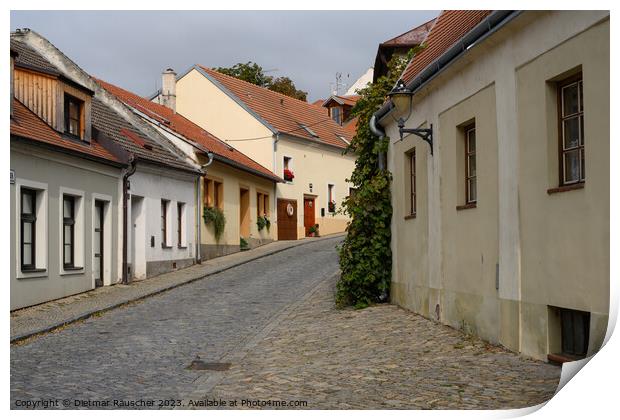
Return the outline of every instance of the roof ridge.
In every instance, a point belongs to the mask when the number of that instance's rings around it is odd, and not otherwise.
[[[198,64],[203,70],[210,71],[217,73],[225,77],[233,79],[257,88],[264,89],[264,90],[287,99],[291,99],[299,102],[308,106],[312,106],[312,104],[306,101],[301,100],[287,95],[282,93],[271,90],[265,87],[254,84],[246,81],[242,79],[237,78],[218,71],[214,69]]]

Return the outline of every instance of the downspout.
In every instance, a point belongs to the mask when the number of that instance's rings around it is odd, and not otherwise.
[[[197,263],[202,263],[201,250],[201,219],[202,215],[200,214],[202,207],[202,202],[200,193],[201,181],[201,176],[197,176],[196,198],[197,196],[196,205],[196,233],[197,231],[196,249]],[[214,157],[213,153],[209,152],[207,155],[209,159],[208,162],[201,166],[201,170],[203,170],[205,177],[207,173],[206,168],[213,163]]]
[[[129,159],[129,169],[123,176],[123,231],[122,246],[123,250],[122,259],[122,284],[128,284],[128,229],[129,231],[128,215],[129,185],[129,178],[136,172],[136,162],[133,154]]]
[[[377,117],[373,114],[371,118],[369,123],[369,127],[373,135],[378,136],[380,143],[385,137],[385,131],[377,125]],[[386,158],[385,153],[379,151],[378,156],[378,169],[381,170],[387,169],[385,164]]]
[[[275,214],[275,222],[277,225],[277,193],[278,183],[274,181],[273,187],[274,191],[273,196],[273,201],[270,210],[272,215]],[[277,144],[279,141],[279,132],[276,132],[274,143],[273,152],[273,173],[276,174],[277,168]],[[273,235],[270,231],[270,233],[273,239]],[[274,217],[271,218],[274,219]],[[277,228],[276,231],[277,233]]]

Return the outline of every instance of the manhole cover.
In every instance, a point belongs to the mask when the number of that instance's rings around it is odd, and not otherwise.
[[[210,362],[206,362],[202,360],[198,355],[190,364],[186,369],[193,370],[205,370],[220,371],[224,371],[230,369],[232,363]]]

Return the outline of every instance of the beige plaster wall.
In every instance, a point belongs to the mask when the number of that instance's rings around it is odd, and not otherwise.
[[[247,112],[244,108],[195,69],[194,69],[177,81],[177,91],[176,104],[177,112],[213,134],[222,140],[230,142],[236,148],[267,168],[273,171],[273,143],[272,132]]]
[[[414,136],[399,143],[397,127],[391,115],[381,120],[391,141],[388,156],[388,167],[393,173],[393,195],[394,215],[392,223],[393,277],[392,298],[394,302],[434,318],[439,303],[441,320],[542,360],[553,345],[554,321],[549,319],[549,304],[591,311],[590,351],[596,351],[604,337],[608,310],[609,276],[609,60],[609,11],[560,11],[556,12],[525,12],[495,34],[473,48],[414,96],[415,109],[406,127],[434,126],[435,155],[431,156],[427,144]],[[586,146],[586,185],[584,189],[549,196],[546,189],[557,186],[551,181],[556,173],[549,158],[549,145],[558,140],[554,120],[549,118],[547,81],[579,64],[583,66],[585,106],[596,111],[585,114]],[[455,127],[472,118],[476,118],[480,143],[479,170],[479,202],[475,209],[456,211],[455,170]],[[408,220],[403,219],[404,187],[403,152],[415,146],[427,169],[425,183],[418,170],[418,180],[426,187],[427,200],[418,199],[418,217]],[[498,274],[499,290],[495,287],[496,269]]]

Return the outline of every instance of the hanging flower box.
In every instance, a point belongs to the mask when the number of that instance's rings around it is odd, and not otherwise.
[[[284,169],[284,180],[288,182],[289,182],[293,181],[294,177],[294,176],[293,172],[289,169]]]
[[[336,210],[336,203],[335,201],[332,201],[328,202],[328,210],[330,213],[334,213]]]

